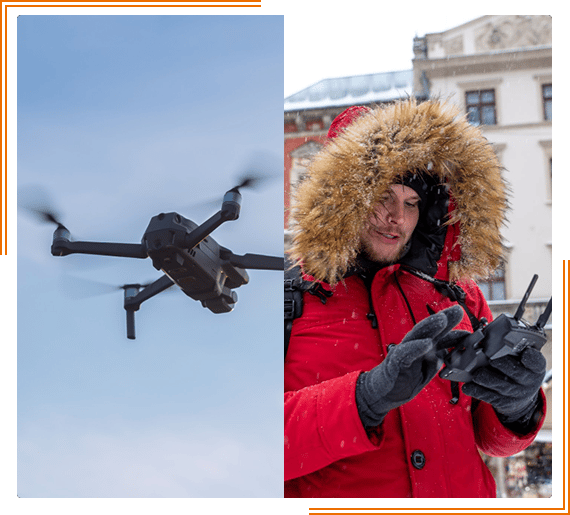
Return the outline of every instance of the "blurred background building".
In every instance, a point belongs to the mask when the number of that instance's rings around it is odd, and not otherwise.
[[[528,15],[491,15],[483,16],[444,32],[425,34],[409,42],[415,52],[411,70],[324,79],[285,99],[284,127],[285,201],[285,249],[289,242],[289,209],[291,193],[304,176],[308,162],[322,146],[331,121],[349,105],[376,105],[412,96],[422,99],[437,97],[459,105],[472,124],[480,126],[486,138],[492,143],[504,169],[504,176],[511,186],[511,208],[508,225],[504,228],[505,262],[493,277],[479,284],[495,316],[501,313],[514,313],[534,274],[540,275],[528,302],[524,318],[533,323],[544,309],[552,293],[552,22],[551,16]],[[485,458],[496,477],[499,497],[549,497],[551,493],[552,420],[550,413],[535,443],[522,454],[508,458]],[[543,350],[548,362],[544,389],[551,407],[551,378],[552,358],[551,321],[546,327],[549,338]]]

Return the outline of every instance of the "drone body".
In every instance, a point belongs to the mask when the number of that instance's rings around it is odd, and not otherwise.
[[[166,213],[152,218],[143,238],[148,255],[151,259],[155,268],[161,270],[191,298],[201,301],[202,305],[215,313],[231,312],[238,296],[231,290],[249,282],[249,278],[245,270],[237,268],[221,257],[221,248],[211,236],[206,237],[190,249],[186,241],[198,227],[198,225],[176,213]]]
[[[77,253],[136,258],[150,258],[155,268],[165,274],[149,285],[131,284],[122,286],[125,293],[124,306],[127,313],[127,338],[135,339],[134,322],[134,312],[140,308],[141,303],[175,284],[188,296],[201,302],[202,306],[215,313],[226,313],[232,311],[237,300],[237,294],[232,290],[249,282],[249,278],[246,269],[284,270],[284,258],[253,254],[235,255],[228,249],[218,244],[209,234],[226,221],[236,220],[239,216],[241,197],[237,187],[226,192],[220,210],[199,226],[175,212],[162,213],[152,218],[139,244],[72,241],[68,229],[52,216],[49,220],[57,224],[51,249],[53,256],[64,256]]]

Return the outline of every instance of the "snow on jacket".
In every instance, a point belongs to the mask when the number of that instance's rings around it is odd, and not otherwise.
[[[435,286],[433,279],[458,285],[466,292],[466,306],[476,317],[491,320],[491,312],[473,279],[488,275],[501,260],[500,230],[507,207],[506,188],[494,152],[483,136],[452,108],[435,100],[419,104],[414,99],[371,110],[361,115],[327,144],[310,165],[308,178],[300,185],[293,209],[295,224],[291,256],[301,262],[307,278],[319,282],[334,294],[323,303],[319,297],[305,293],[303,317],[295,320],[285,364],[285,497],[496,497],[495,483],[478,451],[494,456],[508,456],[525,449],[533,440],[539,428],[527,435],[515,434],[500,423],[492,407],[461,393],[457,402],[451,383],[436,376],[413,400],[389,412],[380,426],[367,434],[361,423],[355,401],[355,386],[358,375],[382,362],[391,344],[398,344],[418,321],[455,303]],[[396,264],[380,268],[367,281],[359,270],[359,235],[372,209],[389,186],[409,171],[424,174],[434,185],[412,238],[410,251]],[[473,330],[466,314],[458,329]]]

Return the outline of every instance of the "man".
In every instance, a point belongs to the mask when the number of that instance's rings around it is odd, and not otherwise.
[[[470,126],[455,108],[433,100],[418,104],[414,99],[372,109],[352,107],[333,121],[326,146],[313,160],[306,180],[299,186],[292,212],[295,224],[290,257],[301,265],[305,279],[316,286],[303,295],[303,314],[293,324],[285,365],[285,497],[495,497],[495,483],[478,450],[492,456],[508,456],[521,451],[533,441],[545,418],[545,398],[540,388],[545,370],[545,359],[536,349],[528,349],[519,357],[500,358],[476,372],[468,384],[453,383],[438,376],[444,354],[477,325],[482,316],[491,321],[491,312],[473,279],[488,276],[501,260],[500,230],[507,206],[506,189],[494,151],[477,128]]]

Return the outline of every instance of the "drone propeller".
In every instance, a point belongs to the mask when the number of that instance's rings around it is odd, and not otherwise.
[[[113,293],[130,288],[144,289],[152,283],[150,282],[143,284],[135,284],[131,283],[122,285],[116,285],[104,282],[87,279],[67,274],[61,276],[60,281],[60,285],[67,295],[75,299],[81,299],[94,297]]]
[[[255,189],[259,189],[265,182],[282,177],[282,158],[280,159],[275,155],[264,153],[254,153],[241,168],[242,172],[239,176],[239,183],[231,190],[236,191],[242,188]]]
[[[266,183],[276,178],[277,175],[256,173],[249,173],[243,175],[238,178],[237,184],[228,190],[232,192],[240,192],[240,190],[246,189],[254,191],[262,189],[265,184]],[[212,198],[197,203],[193,203],[185,208],[189,210],[198,209],[214,209],[220,205],[220,197],[211,197]]]
[[[34,209],[30,209],[34,212],[37,213],[38,217],[43,221],[52,223],[56,225],[60,228],[66,228],[58,219],[56,213],[46,210]]]
[[[137,283],[129,283],[118,286],[103,282],[85,279],[74,276],[64,275],[60,278],[61,285],[68,295],[76,300],[83,299],[116,292],[122,290],[124,291],[124,307],[126,311],[127,329],[127,338],[131,339],[135,339],[135,325],[134,314],[139,308],[141,303],[149,298],[170,288],[174,283],[165,275],[154,281],[143,284]]]
[[[249,157],[244,165],[240,167],[241,173],[236,174],[236,184],[227,191],[238,192],[244,189],[255,191],[261,190],[271,181],[282,178],[282,162],[276,156],[264,153],[255,153]],[[219,205],[220,201],[220,197],[216,197],[188,206],[189,209],[210,209]]]
[[[274,177],[270,175],[250,173],[245,175],[241,176],[240,181],[237,185],[230,189],[229,191],[238,191],[241,189],[253,189],[251,190],[259,189],[262,184],[266,181],[273,179]]]
[[[21,188],[18,194],[18,205],[42,223],[50,223],[54,224],[59,228],[67,229],[61,221],[59,216],[53,207],[48,194],[41,186],[30,186],[22,189]]]

